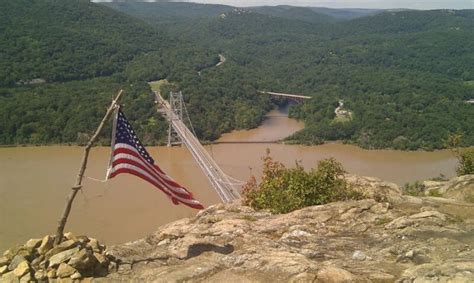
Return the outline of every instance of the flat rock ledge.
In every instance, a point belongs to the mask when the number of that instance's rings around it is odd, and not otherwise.
[[[68,246],[59,249],[48,247],[49,239],[31,240],[18,250],[8,250],[0,260],[0,282],[55,281],[61,273],[68,281],[121,282],[350,282],[398,282],[402,283],[437,282],[474,282],[474,204],[455,192],[455,186],[464,195],[472,193],[472,176],[453,183],[449,190],[454,198],[434,197],[415,197],[403,195],[397,185],[366,177],[349,176],[349,181],[369,198],[364,200],[339,202],[305,208],[287,214],[275,215],[265,211],[257,211],[237,203],[214,205],[198,213],[195,217],[183,219],[160,227],[156,232],[143,239],[106,248],[97,243],[95,251],[90,242],[96,242],[89,238],[68,243],[70,238],[61,245]],[[90,261],[95,263],[82,270],[76,263],[85,255],[102,255],[103,261],[96,257]],[[28,251],[32,248],[36,257],[25,255],[23,249]],[[36,275],[40,269],[45,275],[39,279]],[[54,272],[56,277],[47,277]],[[26,260],[18,259],[19,254]]]
[[[325,205],[309,207],[283,215],[275,215],[236,204],[218,204],[201,211],[196,217],[182,220],[160,227],[158,231],[144,239],[108,248],[108,254],[112,255],[120,262],[117,271],[109,274],[106,280],[124,280],[145,282],[337,282],[474,282],[474,204],[455,194],[455,198],[404,196],[397,185],[366,177],[348,176],[349,181],[370,199],[332,203]],[[464,193],[472,193],[472,176],[453,180],[450,190],[455,187]]]

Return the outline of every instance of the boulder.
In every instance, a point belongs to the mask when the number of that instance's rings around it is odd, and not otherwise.
[[[9,267],[5,265],[1,267],[0,268],[0,275],[1,275],[9,271],[8,268]]]
[[[21,283],[26,283],[33,282],[33,277],[32,277],[30,272],[28,272],[22,276],[19,281]]]
[[[37,270],[34,275],[35,279],[39,281],[42,281],[46,279],[47,277],[47,272],[43,270]]]
[[[8,267],[9,270],[13,270],[21,263],[25,261],[26,261],[25,257],[20,255],[16,255],[11,261]]]
[[[59,244],[58,246],[54,247],[45,254],[46,258],[50,258],[55,255],[59,253],[70,249],[77,246],[78,244],[79,243],[75,240],[68,240]]]
[[[458,177],[452,180],[448,183],[444,189],[445,191],[443,196],[450,198],[459,200],[471,203],[474,203],[474,174],[468,175]]]
[[[43,262],[45,258],[44,255],[40,255],[38,256],[34,259],[31,262],[31,266],[35,267],[37,269],[39,266],[40,268],[41,262]]]
[[[88,246],[95,252],[100,252],[100,248],[98,240],[94,238],[89,238],[89,241],[87,245]]]
[[[318,271],[316,279],[316,282],[333,283],[343,283],[356,282],[356,281],[353,275],[348,271],[340,268],[332,267],[326,267]]]
[[[23,246],[18,245],[18,246],[13,247],[7,250],[3,253],[3,256],[7,258],[8,260],[12,260],[18,253],[22,247]]]
[[[30,239],[30,241],[29,239],[25,245],[25,248],[32,250],[39,247],[41,245],[42,241],[42,239]]]
[[[94,272],[95,266],[99,265],[99,263],[91,250],[86,249],[82,249],[77,253],[73,256],[71,258],[68,264],[84,275],[92,275]]]
[[[56,270],[55,269],[51,269],[47,272],[47,276],[49,279],[53,279],[57,277],[56,272]]]
[[[78,241],[78,239],[72,232],[68,232],[64,234],[64,236],[67,240],[71,240]]]
[[[22,261],[13,271],[14,275],[17,277],[21,277],[30,271],[30,267],[27,261]]]
[[[72,275],[77,272],[77,270],[69,265],[65,263],[61,263],[58,268],[56,272],[56,276],[60,278],[63,278],[68,277]]]
[[[78,247],[72,249],[63,251],[52,256],[49,260],[49,266],[54,267],[60,264],[69,260],[77,253],[78,253],[80,248]]]
[[[358,250],[354,252],[352,256],[352,259],[360,261],[366,260],[365,259],[368,257],[361,251]]]
[[[1,278],[0,279],[1,282],[17,282],[19,281],[17,276],[15,275],[13,271],[3,274]]]
[[[69,277],[73,280],[77,280],[82,278],[82,277],[81,273],[80,273],[76,271],[76,272]]]
[[[46,254],[53,246],[53,243],[54,239],[50,236],[48,235],[43,238],[41,243],[37,250],[38,250],[38,253],[42,255]]]

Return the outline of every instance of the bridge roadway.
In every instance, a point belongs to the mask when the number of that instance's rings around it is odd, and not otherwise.
[[[240,193],[233,187],[234,185],[230,179],[222,170],[201,144],[199,141],[183,122],[181,121],[176,113],[171,113],[171,108],[168,101],[164,100],[159,92],[155,92],[156,100],[158,105],[161,106],[164,111],[158,111],[167,116],[168,120],[171,120],[173,128],[177,133],[184,144],[191,153],[202,171],[208,179],[212,186],[218,194],[221,199],[224,203],[229,203],[236,199],[240,198]]]
[[[311,99],[311,97],[309,96],[299,95],[291,94],[281,93],[265,91],[257,91],[262,94],[267,94],[275,96],[279,96],[287,98],[300,99]]]

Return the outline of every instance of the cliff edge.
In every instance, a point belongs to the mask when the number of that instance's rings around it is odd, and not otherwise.
[[[164,226],[147,238],[110,248],[107,253],[119,261],[118,269],[108,275],[108,279],[147,281],[266,282],[274,281],[301,282],[474,282],[474,205],[453,192],[456,188],[461,192],[470,193],[474,191],[474,175],[452,179],[445,191],[457,197],[453,199],[438,197],[415,197],[403,195],[397,185],[370,178],[352,176],[348,178],[353,185],[373,198],[364,200],[332,203],[325,205],[309,207],[283,215],[274,215],[237,204],[219,204],[202,211],[194,218],[181,220]]]
[[[354,188],[364,193],[367,199],[356,201],[337,202],[324,205],[309,207],[286,214],[274,215],[265,211],[257,211],[237,203],[214,205],[198,213],[195,217],[178,221],[162,226],[154,233],[143,239],[107,248],[91,238],[66,234],[66,241],[59,246],[51,247],[52,237],[28,241],[25,245],[7,250],[0,259],[0,282],[36,281],[83,280],[98,282],[122,281],[131,282],[379,282],[474,282],[474,204],[471,200],[474,189],[474,174],[453,179],[447,182],[426,183],[426,195],[432,195],[431,190],[446,197],[423,196],[419,197],[404,195],[397,185],[366,177],[348,176],[348,180]]]

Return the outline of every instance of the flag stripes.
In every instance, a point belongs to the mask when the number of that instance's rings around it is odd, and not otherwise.
[[[139,140],[131,126],[126,119],[124,114],[118,108],[115,123],[115,133],[114,142],[112,148],[112,154],[111,161],[108,172],[107,178],[112,178],[120,174],[125,173],[136,176],[150,183],[167,195],[171,199],[174,204],[182,204],[195,209],[203,209],[203,205],[194,199],[191,193],[177,183],[170,177],[162,171],[160,167],[156,165],[151,157]]]

